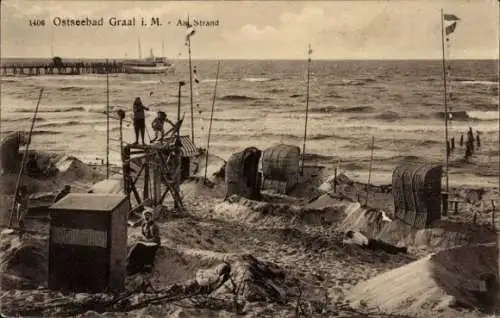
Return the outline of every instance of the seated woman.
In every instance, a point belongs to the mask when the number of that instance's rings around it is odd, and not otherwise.
[[[390,254],[407,253],[407,247],[397,247],[379,240],[373,239],[368,238],[358,231],[349,230],[345,232],[343,242],[345,244],[355,244],[360,246],[363,248],[373,250],[381,250],[386,252]]]
[[[145,273],[150,272],[154,266],[154,262],[156,254],[161,242],[158,225],[153,220],[153,212],[147,207],[143,214],[143,224],[141,229],[142,239],[132,247],[128,255],[128,262],[127,269],[128,275],[133,275],[137,273]]]

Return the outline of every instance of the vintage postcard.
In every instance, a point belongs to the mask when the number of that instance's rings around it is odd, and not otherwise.
[[[413,1],[176,1],[6,0],[1,2],[0,206],[1,316],[154,317],[264,316],[269,317],[480,317],[498,313],[498,249],[500,165],[499,51],[500,17],[498,0]]]

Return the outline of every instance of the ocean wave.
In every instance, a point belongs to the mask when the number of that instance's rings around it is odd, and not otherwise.
[[[90,105],[85,107],[83,106],[64,106],[56,108],[52,107],[53,108],[44,108],[40,107],[39,113],[50,113],[73,112],[78,112],[101,113],[105,113],[105,108],[104,106],[100,106],[96,107],[96,105]],[[33,109],[29,108],[20,108],[15,110],[16,113],[33,113]],[[118,106],[111,106],[111,109],[113,109]]]
[[[482,104],[476,105],[474,106],[474,110],[485,111],[497,111],[499,106],[498,104],[493,104],[494,103],[490,104]]]
[[[227,81],[226,79],[222,79],[218,78],[220,79],[210,78],[206,78],[208,79],[201,79],[201,83],[202,82],[212,83],[217,81],[218,82],[223,82]]]
[[[422,80],[422,81],[427,82],[434,82],[440,80],[441,80],[441,78],[433,77],[427,77],[423,79]]]
[[[425,139],[423,140],[417,145],[422,146],[428,146],[442,144],[442,141],[431,140],[429,139]]]
[[[291,98],[296,98],[301,97],[304,95],[302,94],[294,94],[289,97]]]
[[[250,77],[248,78],[244,78],[240,79],[241,81],[254,82],[262,82],[273,81],[276,80],[272,78],[268,78],[262,77],[264,78],[256,77]]]
[[[391,161],[401,162],[405,162],[405,163],[409,161],[412,162],[421,162],[426,161],[426,158],[412,155],[396,155],[398,156],[393,156],[386,159],[386,160]]]
[[[213,118],[213,121],[218,122],[241,122],[254,121],[260,119],[258,118]]]
[[[257,100],[258,98],[248,96],[244,95],[234,95],[230,94],[232,95],[225,95],[219,98],[221,100],[239,101],[250,100]]]
[[[392,122],[398,120],[402,118],[402,116],[396,112],[390,111],[386,111],[379,114],[369,117],[372,119],[376,119],[378,120]],[[363,119],[367,117],[354,116],[349,118],[352,119]]]
[[[327,160],[331,160],[335,158],[334,156],[325,155],[312,153],[307,153],[307,151],[304,155],[304,160],[307,161]]]
[[[77,125],[84,124],[84,123],[74,120],[69,120],[71,121],[52,122],[37,125],[37,128],[43,128],[56,127],[60,127]]]
[[[150,104],[151,107],[165,107],[170,106],[177,105],[177,101],[168,102],[162,101],[161,102],[153,103]]]
[[[495,121],[499,120],[498,112],[494,111],[484,111],[479,110],[475,111],[454,111],[450,113],[452,120],[463,121],[469,120],[484,121]],[[436,112],[436,116],[442,119],[446,116],[444,112]]]
[[[308,137],[309,140],[319,140],[332,139],[336,139],[351,140],[351,138],[350,137],[335,135],[337,134],[313,134]]]
[[[42,130],[33,130],[32,134],[35,135],[57,135],[63,133],[61,132],[56,131]]]
[[[354,113],[371,112],[375,110],[375,108],[371,106],[353,106],[355,107],[342,108],[334,110],[337,112],[346,113]]]
[[[489,86],[494,85],[498,85],[499,83],[498,81],[494,81],[478,80],[456,80],[455,83],[458,83],[464,85],[485,85]]]
[[[286,91],[285,89],[281,88],[274,88],[269,90],[266,92],[273,93],[282,93]]]
[[[7,119],[3,118],[2,121],[5,122],[23,122],[30,121],[34,118],[30,117],[23,117],[19,118],[13,118]],[[35,122],[42,122],[47,120],[41,117],[37,117],[35,120]]]
[[[375,108],[370,106],[357,106],[351,107],[341,108],[334,106],[326,106],[322,107],[309,109],[309,113],[313,114],[336,113],[357,113],[372,112],[376,109]],[[282,112],[291,113],[302,113],[305,111],[302,109],[296,109],[292,110],[288,110]]]
[[[342,98],[342,96],[335,92],[330,92],[332,93],[329,93],[325,96],[328,98]]]
[[[402,117],[396,112],[390,111],[386,111],[382,113],[375,116],[374,116],[376,119],[388,121],[394,121],[399,119]]]
[[[58,88],[58,90],[63,91],[82,91],[86,89],[84,87],[68,86],[64,86],[66,87],[62,87]]]
[[[375,82],[376,80],[372,78],[367,78],[365,79],[344,79],[340,81],[337,81],[327,84],[329,86],[363,86],[371,82]]]
[[[64,107],[60,108],[55,108],[43,109],[43,108],[39,110],[39,113],[55,113],[60,112],[79,111],[85,111],[85,108],[83,107]],[[22,108],[21,109],[17,109],[16,112],[21,113],[32,113],[34,109],[30,109]]]

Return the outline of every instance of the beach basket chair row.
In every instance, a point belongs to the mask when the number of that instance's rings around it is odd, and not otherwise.
[[[260,196],[260,190],[272,190],[281,194],[287,194],[296,186],[299,181],[300,165],[300,148],[295,146],[279,144],[261,151],[254,147],[250,147],[231,156],[226,164],[225,173],[226,193],[226,197],[235,194],[249,198],[255,198]],[[259,164],[262,158],[262,171],[259,171]]]

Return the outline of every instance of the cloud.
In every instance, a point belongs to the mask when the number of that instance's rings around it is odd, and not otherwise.
[[[227,39],[233,41],[267,41],[290,42],[297,41],[299,42],[320,41],[327,35],[331,38],[337,36],[341,36],[345,34],[348,29],[350,33],[362,29],[371,24],[371,19],[366,19],[366,15],[360,15],[359,12],[349,12],[352,10],[343,10],[341,15],[332,15],[333,10],[328,10],[329,5],[328,3],[322,6],[310,6],[306,5],[298,12],[284,12],[277,19],[278,25],[274,26],[267,24],[268,25],[247,24],[243,26],[235,32],[227,31],[222,35]],[[380,11],[380,8],[374,12]]]
[[[239,39],[245,40],[256,41],[269,40],[275,38],[279,33],[277,29],[271,26],[265,26],[260,28],[252,24],[247,24],[242,26],[239,32]]]

